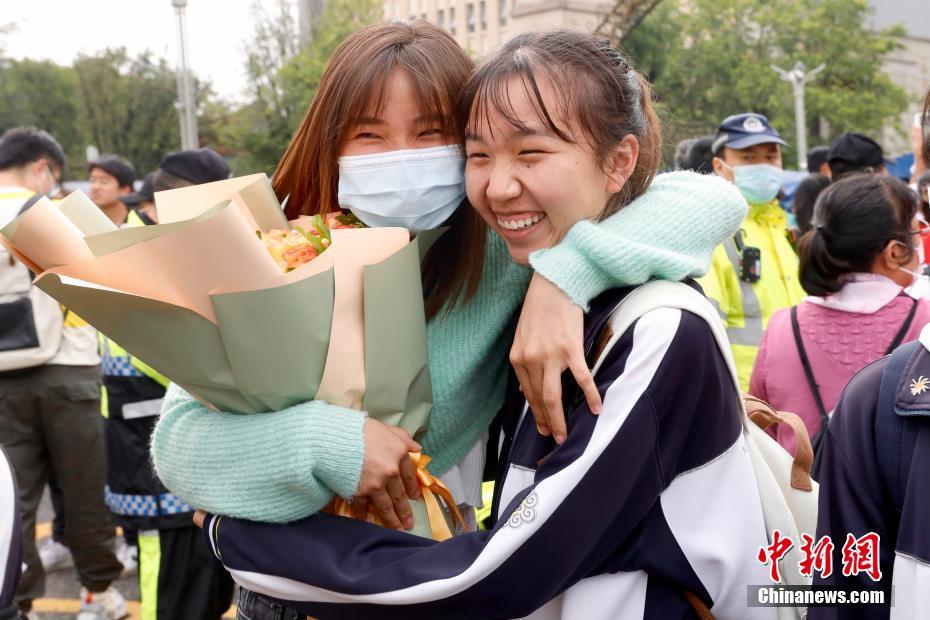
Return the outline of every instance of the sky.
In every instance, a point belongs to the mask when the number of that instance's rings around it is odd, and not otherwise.
[[[170,0],[3,0],[4,9],[0,13],[0,25],[12,22],[16,25],[15,32],[4,37],[5,53],[14,58],[50,59],[60,64],[69,64],[78,53],[93,53],[109,47],[126,47],[132,55],[147,50],[167,59],[174,67],[177,57],[177,20]],[[242,100],[244,48],[253,33],[252,0],[187,0],[187,32],[191,68],[198,77],[211,81],[216,92],[227,99]],[[263,6],[273,9],[277,0],[258,0]]]

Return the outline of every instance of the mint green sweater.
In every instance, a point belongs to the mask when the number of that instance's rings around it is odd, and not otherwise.
[[[210,512],[265,522],[288,522],[311,515],[326,505],[334,493],[349,499],[357,488],[364,458],[364,413],[314,401],[276,412],[248,415],[210,411],[173,384],[167,392],[160,420],[153,435],[151,449],[157,473],[168,489],[189,503]],[[746,204],[734,186],[716,177],[679,172],[660,175],[643,196],[601,223],[578,222],[558,246],[531,254],[532,268],[561,288],[576,303],[584,308],[592,298],[610,288],[641,283],[654,278],[677,280],[706,273],[714,247],[736,232],[746,214]],[[434,403],[428,430],[421,443],[433,460],[429,470],[438,476],[453,467],[474,444],[503,403],[516,312],[522,302],[532,271],[513,263],[501,238],[490,234],[480,286],[473,299],[428,322],[428,344]]]

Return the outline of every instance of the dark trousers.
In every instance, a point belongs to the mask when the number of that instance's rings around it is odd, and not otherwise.
[[[305,620],[309,617],[300,612],[283,606],[259,594],[240,588],[237,616],[237,620]]]
[[[139,531],[139,573],[142,604],[142,617],[160,620],[174,620],[184,618],[203,620],[219,620],[231,605],[234,585],[230,575],[214,556],[199,529],[191,523],[190,527]]]
[[[35,544],[36,513],[50,472],[54,473],[62,492],[66,516],[65,542],[71,551],[81,583],[91,591],[103,591],[120,574],[122,567],[112,550],[113,526],[103,495],[106,467],[106,458],[100,409],[100,367],[46,365],[26,374],[14,377],[0,376],[0,440],[15,470],[21,499],[25,570],[17,594],[17,601],[24,609],[44,594],[44,574]]]

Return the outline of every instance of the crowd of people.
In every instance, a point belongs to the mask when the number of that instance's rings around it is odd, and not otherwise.
[[[679,143],[673,171],[661,172],[662,131],[648,82],[631,59],[592,35],[563,30],[518,35],[477,66],[443,29],[419,21],[374,25],[348,37],[331,57],[309,109],[277,167],[272,184],[289,218],[347,210],[369,226],[401,226],[413,232],[448,226],[421,262],[433,403],[428,432],[416,438],[355,411],[316,400],[255,416],[212,410],[35,288],[28,268],[0,250],[0,500],[0,620],[29,617],[44,588],[44,572],[73,565],[82,584],[80,620],[122,618],[127,604],[111,583],[125,572],[138,572],[143,618],[219,619],[239,584],[238,615],[243,620],[319,618],[776,618],[775,607],[747,606],[747,587],[771,585],[783,547],[766,511],[769,491],[758,484],[741,391],[800,417],[800,424],[770,426],[766,440],[790,461],[813,449],[819,504],[807,551],[815,570],[800,568],[815,585],[885,594],[876,605],[810,606],[808,618],[918,618],[930,615],[930,535],[922,525],[930,488],[921,469],[930,459],[930,297],[924,248],[930,243],[930,91],[913,177],[889,177],[881,147],[868,136],[849,131],[806,154],[808,172],[787,203],[783,186],[783,139],[763,114],[750,111],[723,118],[715,134]],[[225,179],[231,170],[215,151],[172,152],[139,185],[131,162],[111,154],[89,164],[90,198],[115,225],[156,225],[155,192]],[[61,146],[44,130],[17,127],[0,136],[0,225],[5,225],[57,187],[66,163]],[[408,453],[423,451],[467,518],[458,535],[441,542],[410,535],[419,485]],[[656,290],[641,286],[655,280],[684,284],[685,306],[662,301],[623,324],[618,317]],[[47,486],[56,511],[52,538],[40,549],[35,542],[36,512]],[[350,500],[357,515],[372,510],[386,527],[321,512],[335,495]]]
[[[10,303],[0,305],[0,412],[0,444],[17,476],[19,524],[15,528],[22,541],[21,561],[10,556],[5,578],[17,576],[16,605],[7,597],[0,618],[29,614],[32,602],[44,594],[45,572],[75,568],[81,584],[79,619],[114,618],[126,615],[125,598],[110,584],[121,576],[138,574],[146,617],[219,617],[230,605],[234,586],[228,574],[212,556],[192,523],[193,508],[165,489],[153,471],[148,444],[169,381],[30,284],[33,274],[4,250],[0,292]],[[209,148],[169,153],[135,192],[136,173],[130,161],[110,154],[89,163],[90,198],[115,225],[126,228],[157,223],[153,192],[229,178],[231,170],[223,158]],[[0,220],[5,224],[33,205],[38,197],[61,195],[57,187],[66,162],[63,150],[54,137],[34,127],[9,129],[0,140]],[[37,511],[47,486],[55,512],[51,537],[38,549],[35,535]],[[124,534],[117,539],[114,534],[117,524]]]

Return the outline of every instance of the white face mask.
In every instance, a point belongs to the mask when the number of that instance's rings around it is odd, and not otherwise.
[[[923,243],[921,239],[917,239],[915,243],[915,251],[918,259],[917,270],[912,270],[905,267],[898,267],[899,270],[912,276],[912,284],[917,282],[920,278],[925,277],[923,273],[925,261],[925,255]],[[905,247],[907,246],[901,242],[896,242]]]
[[[339,157],[339,169],[338,198],[340,207],[348,209],[369,227],[403,227],[413,232],[436,228],[443,224],[459,206],[465,197],[464,154],[458,144],[432,148],[392,151],[384,153]]]
[[[734,166],[730,166],[725,163],[723,165],[733,173],[735,184],[749,204],[767,204],[775,198],[782,187],[784,171],[779,167],[769,164],[753,164]]]

